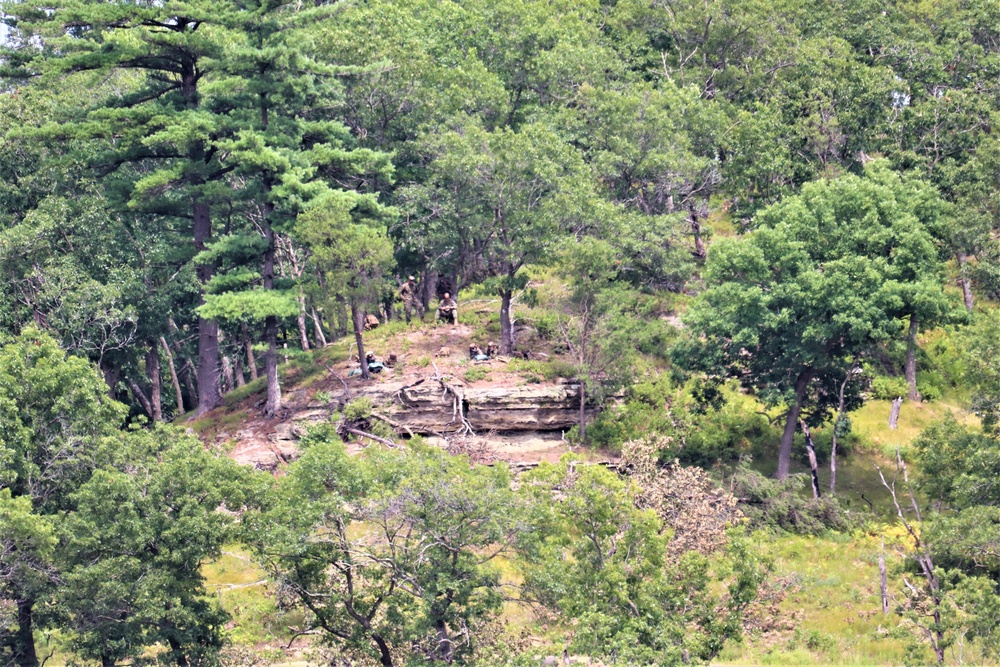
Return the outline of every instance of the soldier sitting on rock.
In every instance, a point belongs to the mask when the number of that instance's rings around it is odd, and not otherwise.
[[[470,359],[474,361],[486,361],[490,359],[490,357],[482,351],[480,347],[474,343],[470,345],[469,351]]]
[[[491,341],[487,344],[486,353],[487,357],[492,358],[498,355],[499,351],[499,347],[496,343]]]

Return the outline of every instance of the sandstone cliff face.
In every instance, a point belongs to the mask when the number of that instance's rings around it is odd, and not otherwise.
[[[462,401],[462,409],[472,429],[476,432],[558,431],[567,429],[576,424],[579,418],[579,385],[559,385],[492,388],[457,388],[457,393],[449,392],[438,382],[429,380],[416,386],[383,389],[384,384],[377,387],[385,402],[391,401],[388,415],[418,433],[426,434],[455,432],[462,429],[463,423],[457,413],[457,402]]]
[[[234,459],[268,469],[298,456],[297,442],[311,425],[327,421],[351,400],[364,397],[373,401],[375,412],[391,420],[401,435],[420,434],[443,446],[455,437],[474,437],[497,451],[514,455],[530,453],[533,458],[544,458],[545,454],[552,454],[553,460],[567,448],[562,434],[579,422],[579,386],[575,384],[539,384],[499,387],[468,387],[458,384],[445,384],[432,377],[414,382],[386,381],[371,383],[352,383],[350,391],[330,392],[328,401],[321,403],[301,392],[293,392],[288,396],[286,416],[281,422],[252,421],[234,434],[220,433],[217,438],[221,442],[235,440]]]

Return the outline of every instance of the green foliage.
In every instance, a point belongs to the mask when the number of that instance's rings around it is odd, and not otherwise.
[[[481,368],[473,368],[466,371],[463,375],[463,379],[467,382],[471,383],[480,381],[489,378],[489,372]]]
[[[760,412],[760,405],[751,398],[741,394],[735,385],[719,385],[692,380],[679,387],[667,374],[631,385],[627,400],[598,415],[590,429],[590,436],[595,443],[618,451],[623,443],[640,434],[660,436],[661,461],[677,460],[688,465],[711,466],[720,462],[731,462],[770,446],[776,435],[766,416]]]
[[[739,538],[731,543],[733,577],[726,580],[728,596],[717,598],[713,573],[705,556],[691,550],[672,563],[665,558],[668,536],[655,512],[635,507],[635,489],[603,467],[584,465],[567,460],[557,465],[544,463],[522,479],[522,491],[532,498],[534,530],[520,535],[528,566],[522,570],[526,586],[542,603],[577,620],[571,637],[574,650],[629,664],[680,664],[693,660],[709,662],[729,639],[740,635],[741,606],[752,600],[768,566]]]
[[[168,430],[129,434],[116,444],[113,465],[97,470],[75,495],[76,511],[68,516],[62,527],[65,564],[57,597],[70,616],[74,651],[84,659],[138,659],[150,645],[168,645],[168,660],[211,661],[222,645],[222,632],[227,616],[205,589],[200,567],[220,554],[222,545],[231,538],[232,514],[217,511],[221,505],[234,510],[243,507],[255,489],[251,471],[226,458],[210,454],[197,439],[180,437]]]
[[[906,397],[908,390],[905,378],[898,376],[874,375],[871,379],[871,397],[880,400],[893,400],[899,397]]]
[[[365,397],[359,397],[349,402],[344,409],[344,415],[347,420],[360,420],[370,418],[375,406],[371,398]]]
[[[794,475],[784,480],[771,479],[743,464],[733,472],[730,482],[732,493],[741,499],[741,507],[752,524],[759,527],[779,529],[793,533],[814,535],[826,530],[849,530],[857,521],[848,512],[841,508],[837,499],[830,496],[823,496],[816,500],[803,492],[811,485],[807,474]]]
[[[353,654],[389,660],[394,654],[420,660],[459,660],[473,649],[477,637],[457,633],[499,613],[501,602],[499,573],[492,562],[519,530],[519,514],[505,467],[469,467],[467,460],[449,457],[438,450],[416,446],[408,450],[367,449],[364,457],[351,457],[329,428],[311,431],[309,447],[277,485],[263,511],[244,517],[246,536],[262,566],[293,592],[307,613],[307,624],[322,631],[322,640]],[[373,529],[358,530],[362,524]]]

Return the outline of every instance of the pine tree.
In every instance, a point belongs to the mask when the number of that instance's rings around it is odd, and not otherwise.
[[[388,156],[368,150],[352,149],[352,137],[343,124],[326,116],[339,102],[342,88],[336,77],[344,70],[313,59],[311,27],[330,17],[333,7],[325,6],[302,10],[298,4],[272,0],[253,0],[234,4],[222,18],[233,39],[221,57],[223,88],[232,92],[227,101],[237,130],[232,137],[219,143],[243,184],[241,194],[256,212],[256,228],[244,232],[256,237],[261,255],[249,260],[261,267],[259,273],[250,269],[247,281],[235,288],[209,297],[201,312],[208,317],[228,316],[262,321],[267,349],[264,360],[267,388],[266,414],[273,415],[281,408],[277,363],[277,336],[279,319],[297,314],[300,306],[291,284],[275,275],[276,233],[289,233],[300,211],[324,205],[332,198],[362,187],[365,176],[386,180],[393,176]]]

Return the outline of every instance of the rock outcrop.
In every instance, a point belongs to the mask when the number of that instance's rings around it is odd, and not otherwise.
[[[232,454],[238,461],[263,468],[271,469],[298,456],[297,443],[311,425],[328,421],[350,401],[363,397],[372,401],[376,415],[391,422],[402,436],[413,434],[423,435],[443,446],[449,441],[475,438],[480,445],[515,458],[522,454],[529,454],[534,459],[543,458],[546,451],[555,458],[567,448],[562,433],[579,423],[579,384],[532,384],[513,386],[470,387],[442,381],[432,376],[411,382],[387,381],[368,383],[352,382],[350,388],[322,394],[323,402],[318,402],[315,395],[307,397],[304,392],[290,395],[286,407],[285,418],[278,422],[259,419],[251,421],[233,435],[221,433],[216,436],[220,443],[236,441]]]

